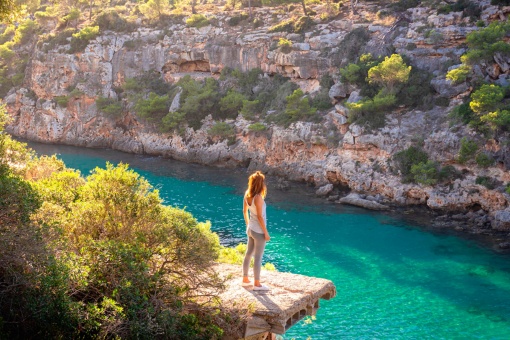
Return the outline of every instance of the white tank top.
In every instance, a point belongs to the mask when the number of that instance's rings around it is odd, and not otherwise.
[[[260,224],[257,217],[257,210],[255,205],[254,202],[256,196],[252,198],[252,203],[250,206],[245,196],[245,200],[247,205],[248,205],[249,215],[249,222],[248,227],[252,230],[257,233],[264,234],[264,232],[260,225]],[[263,198],[262,215],[262,217],[267,228],[266,209],[266,204]]]

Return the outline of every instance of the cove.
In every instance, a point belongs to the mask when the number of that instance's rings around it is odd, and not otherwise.
[[[448,235],[431,233],[409,220],[338,205],[328,205],[316,198],[303,186],[284,192],[273,189],[274,182],[268,178],[268,224],[271,235],[264,257],[264,262],[272,262],[278,270],[326,278],[333,281],[337,288],[337,297],[329,301],[322,301],[316,320],[298,323],[285,335],[285,339],[442,339],[508,339],[510,335],[510,256],[497,254],[472,241]],[[247,174],[244,170],[220,169],[179,162],[163,158],[133,155],[107,150],[98,150],[29,143],[40,154],[58,154],[68,167],[78,169],[86,176],[95,166],[104,167],[107,161],[127,163],[158,189],[166,204],[184,208],[201,221],[210,220],[214,231],[220,235],[222,244],[232,246],[245,241],[244,226],[241,209]]]

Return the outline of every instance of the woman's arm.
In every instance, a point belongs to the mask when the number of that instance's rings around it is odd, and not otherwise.
[[[246,196],[243,200],[243,214],[245,221],[247,228],[249,223],[248,208],[246,200]]]
[[[254,201],[256,208],[257,214],[257,218],[265,236],[265,240],[268,241],[270,240],[270,237],[266,227],[265,222],[263,218],[262,213],[263,200],[261,196],[257,195],[256,197],[255,195]]]

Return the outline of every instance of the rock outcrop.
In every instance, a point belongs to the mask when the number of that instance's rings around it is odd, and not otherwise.
[[[218,264],[215,269],[224,278],[229,278],[225,283],[226,288],[219,298],[228,305],[233,303],[239,305],[243,303],[251,306],[252,314],[248,319],[245,326],[244,339],[265,339],[270,334],[283,334],[292,326],[305,317],[315,315],[319,306],[319,300],[324,299],[328,300],[336,296],[336,289],[333,283],[329,280],[288,273],[262,271],[261,282],[269,287],[270,291],[254,291],[252,285],[241,285],[241,266],[222,264]]]

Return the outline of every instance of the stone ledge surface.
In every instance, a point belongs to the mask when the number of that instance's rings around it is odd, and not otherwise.
[[[219,296],[224,302],[245,301],[253,307],[253,315],[247,322],[245,334],[245,339],[256,339],[269,333],[283,334],[293,325],[307,315],[314,315],[319,307],[319,298],[328,300],[336,296],[336,288],[331,280],[289,273],[268,271],[262,270],[261,282],[265,285],[270,287],[270,291],[253,291],[253,285],[242,285],[242,269],[240,265],[218,264],[215,268],[219,275],[226,279],[226,290]]]

